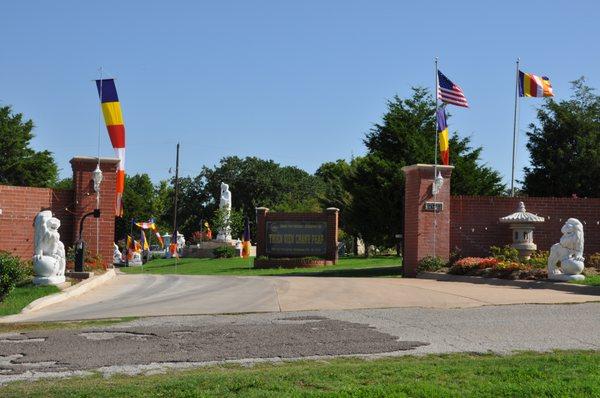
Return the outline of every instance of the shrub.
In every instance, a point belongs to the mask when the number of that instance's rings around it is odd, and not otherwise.
[[[600,270],[600,253],[596,252],[596,253],[591,254],[587,260],[585,266],[592,268],[596,268],[599,272]]]
[[[500,261],[519,261],[519,254],[518,250],[514,248],[509,245],[503,247],[491,246],[490,249],[490,255]]]
[[[462,251],[463,250],[458,247],[453,247],[455,248],[451,251],[448,263],[451,265],[455,264],[456,262],[462,258],[463,258]]]
[[[426,256],[419,261],[417,268],[419,272],[426,271],[436,271],[440,269],[445,267],[448,263],[439,257],[430,256]]]
[[[214,249],[213,252],[216,258],[231,258],[236,257],[240,254],[238,254],[238,250],[233,247],[229,246],[222,246]]]
[[[524,263],[534,268],[539,268],[539,269],[548,267],[547,266],[548,259],[549,255],[549,251],[536,251],[536,252],[532,254],[530,259],[528,260],[524,260]]]
[[[22,264],[21,260],[7,252],[2,251],[0,254],[0,301],[2,301],[6,296],[15,286],[19,282],[26,277],[26,271]]]

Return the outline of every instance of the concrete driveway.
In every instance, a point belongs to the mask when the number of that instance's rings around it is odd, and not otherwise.
[[[79,297],[32,312],[1,318],[0,322],[49,321],[138,316],[180,315],[294,311],[416,307],[441,309],[478,307],[487,305],[577,303],[600,300],[600,288],[567,284],[530,281],[512,281],[433,274],[427,274],[418,279],[386,278],[289,277],[256,277],[165,275],[128,275],[120,274],[101,286]]]

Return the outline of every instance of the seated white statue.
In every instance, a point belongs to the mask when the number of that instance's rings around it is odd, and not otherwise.
[[[583,225],[580,221],[574,218],[569,218],[561,228],[562,236],[559,243],[554,244],[551,248],[547,266],[549,279],[565,281],[574,280],[582,280],[586,277],[582,274],[584,267],[584,259],[583,255],[584,241]],[[560,261],[560,268],[557,266]]]
[[[47,210],[39,212],[34,222],[35,229],[34,252],[33,260],[35,276],[33,280],[34,284],[39,285],[55,285],[65,282],[65,267],[66,263],[64,245],[60,240],[60,236],[58,230],[60,226],[60,220],[52,216],[52,211]]]
[[[113,264],[120,264],[123,262],[123,258],[122,253],[121,253],[117,244],[113,242]]]

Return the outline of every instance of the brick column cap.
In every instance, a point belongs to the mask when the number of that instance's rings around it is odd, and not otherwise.
[[[405,166],[400,169],[405,173],[416,169],[419,170],[429,170],[429,169],[437,167],[438,170],[443,171],[450,170],[454,169],[454,166],[448,165],[438,165],[436,166],[432,164],[415,164],[411,165]]]
[[[118,165],[120,161],[118,158],[108,157],[102,157],[78,156],[74,156],[70,161],[74,171],[77,164],[77,169],[81,171],[92,171],[96,166],[99,160],[102,171],[116,171]]]

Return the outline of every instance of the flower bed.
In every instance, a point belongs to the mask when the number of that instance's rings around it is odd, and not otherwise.
[[[509,279],[543,279],[547,278],[547,272],[545,268],[540,268],[529,264],[513,261],[501,261],[492,257],[482,258],[472,257],[468,257],[459,260],[450,268],[449,273],[459,275],[466,275],[490,277]]]

